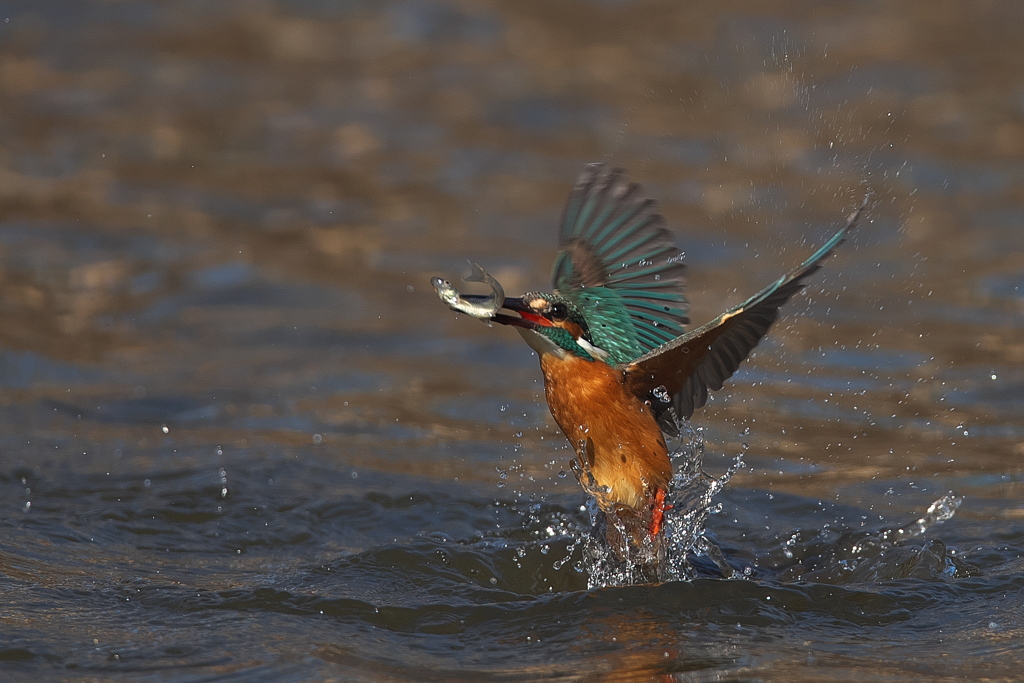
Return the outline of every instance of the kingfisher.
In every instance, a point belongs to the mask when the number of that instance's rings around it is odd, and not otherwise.
[[[627,180],[624,171],[601,163],[587,165],[570,193],[559,227],[559,251],[553,267],[553,293],[530,291],[519,297],[505,297],[501,288],[474,263],[474,281],[492,281],[493,296],[465,295],[478,309],[451,307],[484,319],[515,328],[539,357],[547,403],[554,419],[576,452],[573,470],[607,519],[607,540],[621,557],[640,547],[657,550],[663,536],[669,486],[673,474],[666,438],[708,401],[709,392],[721,389],[778,318],[780,307],[805,286],[806,282],[857,223],[868,199],[849,215],[844,226],[808,259],[742,303],[702,326],[691,329],[684,289],[686,266],[653,200],[646,198],[640,186]],[[440,284],[454,291],[447,282],[435,278],[435,287],[445,300]],[[485,305],[497,297],[491,309]]]

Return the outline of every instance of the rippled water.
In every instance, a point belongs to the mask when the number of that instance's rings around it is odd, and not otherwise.
[[[1018,47],[1024,11],[1012,0],[966,5],[779,2],[688,6],[655,0],[174,3],[38,1],[0,7],[0,535],[0,677],[4,680],[248,681],[515,680],[1016,680],[1024,660],[1024,247],[1024,53]],[[561,203],[582,164],[602,159],[624,166],[659,200],[689,264],[693,320],[702,323],[771,281],[822,243],[869,186],[877,193],[869,217],[785,314],[749,363],[697,418],[708,476],[693,474],[699,494],[742,455],[744,466],[712,500],[705,537],[677,564],[686,581],[605,587],[586,543],[591,523],[584,495],[569,470],[570,450],[546,413],[535,357],[514,333],[450,315],[432,294],[430,275],[456,276],[469,256],[514,292],[546,286]]]

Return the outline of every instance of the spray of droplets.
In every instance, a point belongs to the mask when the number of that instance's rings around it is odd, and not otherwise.
[[[607,492],[599,488],[587,468],[577,466],[577,476],[591,497],[588,506],[593,524],[593,531],[586,540],[584,562],[590,588],[685,579],[693,578],[694,572],[690,559],[693,555],[703,555],[712,561],[726,578],[733,578],[736,574],[727,563],[721,551],[704,535],[706,519],[716,508],[713,499],[743,465],[741,456],[737,455],[729,469],[721,477],[715,477],[703,471],[704,443],[701,428],[694,428],[686,419],[677,423],[677,434],[669,443],[674,475],[665,501],[672,507],[665,511],[665,536],[659,544],[646,537],[638,546],[623,542],[612,548],[607,539],[611,537],[628,538],[628,529],[618,529],[619,533],[607,534],[607,525],[619,524],[618,520],[601,512],[599,501]]]

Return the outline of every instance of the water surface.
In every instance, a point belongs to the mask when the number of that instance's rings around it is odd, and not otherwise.
[[[42,1],[0,7],[0,524],[0,671],[4,680],[246,681],[517,680],[1014,680],[1024,662],[1024,369],[1024,71],[1020,4],[741,2],[689,7],[659,0],[184,3]],[[589,589],[582,543],[589,525],[584,496],[568,470],[570,452],[544,406],[536,359],[515,333],[447,313],[429,288],[430,275],[454,276],[473,257],[513,292],[547,287],[560,206],[583,163],[621,164],[658,199],[690,266],[691,318],[701,324],[771,281],[822,243],[869,187],[877,193],[869,217],[786,312],[751,360],[696,418],[706,443],[705,469],[718,476],[741,453],[746,465],[719,496],[706,532],[742,579],[728,581],[707,557],[692,557],[695,580]],[[908,540],[891,537],[952,489],[964,498],[954,518]]]

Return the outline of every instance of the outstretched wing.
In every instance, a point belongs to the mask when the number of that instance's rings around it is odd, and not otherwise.
[[[679,418],[690,418],[695,410],[706,404],[709,390],[719,390],[763,337],[778,317],[779,308],[804,286],[806,278],[821,268],[823,260],[844,240],[849,230],[855,227],[869,199],[870,194],[848,218],[845,226],[806,261],[751,298],[712,321],[643,355],[623,368],[626,385],[638,396],[650,399],[663,427],[673,428],[672,418],[667,409],[671,406]]]
[[[683,292],[685,267],[661,216],[654,212],[655,202],[642,196],[640,186],[625,180],[623,171],[599,163],[589,165],[579,178],[569,197],[560,227],[559,242],[561,250],[555,262],[553,276],[555,290],[575,304],[587,320],[593,343],[608,352],[616,365],[626,363],[682,334],[689,321]]]

